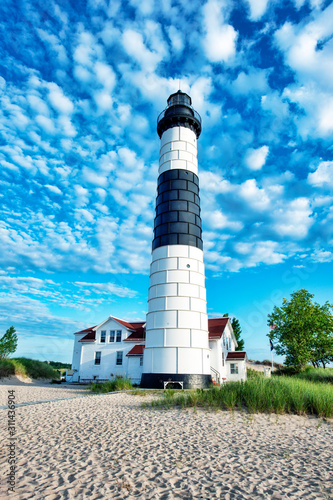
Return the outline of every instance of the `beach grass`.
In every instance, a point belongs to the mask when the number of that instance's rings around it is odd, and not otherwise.
[[[281,376],[272,378],[258,377],[242,382],[229,382],[220,387],[213,387],[209,389],[200,389],[189,391],[177,391],[173,394],[167,391],[163,391],[163,397],[149,403],[154,407],[169,407],[179,406],[184,408],[189,407],[198,407],[214,409],[226,409],[230,410],[245,409],[250,413],[273,413],[280,414],[284,413],[302,415],[308,414],[328,418],[333,418],[333,388],[330,384],[317,383],[290,377]]]
[[[0,378],[7,377],[14,375],[19,375],[25,377],[29,377],[35,379],[59,379],[59,374],[56,370],[46,363],[40,361],[22,357],[20,358],[15,358],[0,360]]]
[[[118,391],[123,390],[129,390],[133,389],[133,385],[129,379],[120,377],[116,377],[114,380],[101,383],[96,383],[94,382],[89,385],[88,388],[91,392],[98,393],[105,393]]]

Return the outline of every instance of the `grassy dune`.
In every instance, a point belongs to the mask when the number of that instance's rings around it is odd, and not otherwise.
[[[151,405],[157,407],[170,407],[174,406],[189,407],[199,407],[217,409],[227,409],[231,410],[244,408],[251,413],[259,412],[272,413],[291,413],[300,415],[311,414],[328,418],[333,417],[333,388],[330,384],[316,383],[294,377],[287,377],[282,376],[269,378],[259,377],[248,380],[244,383],[240,382],[230,382],[218,388],[214,387],[207,390],[198,389],[194,391],[177,392],[170,390],[164,392],[164,396],[160,399],[153,401]]]
[[[43,362],[22,357],[23,358],[17,358],[2,360],[0,360],[0,378],[7,377],[13,375],[18,375],[28,377],[35,379],[41,378],[46,379],[59,379],[59,373],[49,365],[47,363]]]

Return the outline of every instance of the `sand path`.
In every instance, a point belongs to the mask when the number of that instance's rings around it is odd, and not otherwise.
[[[333,429],[332,423],[309,417],[264,415],[249,416],[239,412],[212,412],[174,409],[160,410],[140,408],[141,402],[155,396],[149,395],[144,397],[125,394],[113,394],[51,402],[16,408],[17,434],[17,455],[16,494],[11,493],[9,498],[54,500],[71,499],[211,499],[332,499]],[[2,479],[8,472],[7,453],[2,451],[1,470]],[[1,439],[4,444],[8,436],[6,427],[1,425]],[[32,389],[16,387],[17,392]],[[6,410],[2,410],[1,416],[6,416]]]

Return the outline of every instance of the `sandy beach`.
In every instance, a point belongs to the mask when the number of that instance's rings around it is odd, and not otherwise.
[[[1,453],[1,498],[60,500],[65,499],[221,499],[333,499],[333,483],[332,473],[333,455],[333,423],[312,417],[264,415],[249,415],[243,412],[212,412],[175,409],[164,410],[141,407],[142,401],[149,401],[154,395],[138,396],[122,394],[97,395],[16,407],[16,456],[15,493],[8,494],[5,478],[9,471],[7,459],[8,449],[3,445]],[[17,403],[81,396],[87,393],[81,386],[67,387],[38,383],[26,384],[17,380],[0,382],[1,404],[5,404],[8,389],[14,389]],[[1,443],[8,444],[7,409],[2,410]]]

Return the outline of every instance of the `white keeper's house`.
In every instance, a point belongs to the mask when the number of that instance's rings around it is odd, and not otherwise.
[[[136,322],[130,323],[111,316],[100,324],[75,333],[75,338],[72,365],[72,369],[67,371],[66,382],[88,383],[94,380],[102,381],[111,380],[118,376],[129,378],[133,384],[140,385],[143,369],[143,360],[145,345],[146,331],[144,322]],[[246,380],[246,352],[236,351],[237,343],[229,318],[208,319],[210,358],[210,367],[213,383],[222,383],[228,381]]]

